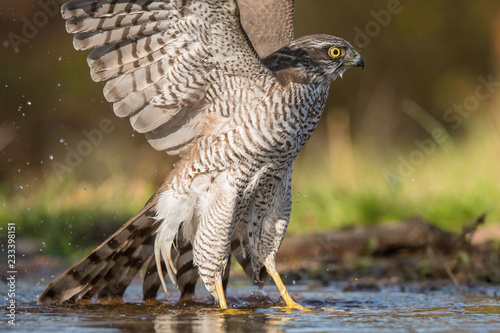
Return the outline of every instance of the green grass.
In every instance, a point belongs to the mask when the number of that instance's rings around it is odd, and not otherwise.
[[[298,233],[337,228],[354,225],[367,224],[406,219],[416,216],[421,216],[430,222],[446,230],[459,232],[464,224],[470,224],[483,214],[487,214],[487,221],[500,222],[500,143],[499,118],[492,113],[477,120],[467,128],[467,137],[453,141],[450,136],[445,149],[436,143],[434,151],[423,158],[417,165],[412,165],[411,172],[400,174],[398,170],[401,155],[405,160],[419,148],[416,144],[375,156],[362,153],[363,149],[350,143],[348,138],[339,141],[345,142],[341,147],[333,140],[323,144],[322,150],[337,152],[320,156],[315,152],[309,152],[307,146],[297,160],[293,181],[293,210],[289,231]]]
[[[122,174],[116,174],[99,184],[78,180],[71,174],[62,180],[54,176],[49,176],[37,186],[28,187],[12,190],[13,184],[3,184],[0,195],[0,219],[3,223],[2,228],[8,222],[16,222],[17,236],[29,239],[31,243],[40,248],[42,253],[51,254],[73,254],[77,252],[85,252],[103,240],[136,213],[156,190],[151,182],[147,182],[141,179],[129,179]]]
[[[407,175],[401,176],[398,171],[401,156],[408,158],[418,147],[414,145],[391,149],[383,153],[365,154],[366,148],[351,142],[348,133],[343,137],[331,136],[317,144],[308,144],[298,157],[293,177],[292,214],[289,231],[293,233],[317,232],[355,225],[362,225],[401,220],[419,216],[444,229],[459,232],[464,224],[470,224],[480,215],[487,214],[487,222],[500,222],[500,181],[498,177],[500,162],[500,138],[497,118],[485,117],[470,123],[466,137],[454,140],[454,152],[438,147]],[[153,176],[141,173],[130,176],[125,170],[116,169],[98,182],[87,175],[85,180],[79,178],[76,172],[69,174],[62,181],[49,173],[42,181],[34,182],[30,189],[13,189],[15,184],[6,182],[0,186],[0,221],[17,223],[18,235],[32,239],[42,251],[49,254],[80,252],[102,240],[137,212],[155,191],[157,185]],[[327,133],[334,132],[329,124]]]

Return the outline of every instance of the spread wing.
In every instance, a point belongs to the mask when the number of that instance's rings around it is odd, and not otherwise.
[[[213,86],[226,77],[252,77],[271,74],[261,63],[241,25],[236,0],[72,0],[62,6],[62,15],[66,20],[67,31],[74,34],[74,47],[79,50],[93,49],[87,58],[93,81],[107,81],[104,90],[104,97],[113,104],[115,114],[120,117],[129,117],[132,126],[137,132],[144,133],[149,142],[155,149],[164,150],[170,154],[184,154],[207,124],[210,104],[214,102]],[[263,32],[252,32],[258,40],[262,40]],[[244,0],[246,7],[252,0]]]
[[[240,10],[240,14],[241,22],[255,49],[261,58],[265,58],[271,53],[289,44],[292,40],[294,36],[293,20],[294,18],[294,0],[237,0]]]

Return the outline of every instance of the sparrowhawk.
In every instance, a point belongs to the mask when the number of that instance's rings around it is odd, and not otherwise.
[[[295,158],[317,125],[325,105],[330,83],[351,67],[364,65],[362,57],[347,41],[328,35],[314,35],[293,39],[293,0],[72,0],[61,6],[68,33],[74,34],[74,47],[79,50],[91,50],[88,59],[93,81],[105,81],[104,94],[118,117],[129,117],[133,130],[144,134],[152,147],[182,158],[143,209],[91,253],[52,282],[39,298],[38,304],[62,304],[97,298],[101,300],[120,299],[133,278],[141,268],[145,267],[143,290],[145,299],[155,298],[161,284],[166,291],[165,274],[180,288],[183,297],[192,295],[198,276],[222,308],[227,308],[224,294],[229,274],[229,260],[232,255],[257,284],[271,275],[288,307],[303,308],[290,297],[275,268],[275,258],[288,225],[291,209],[291,176]]]

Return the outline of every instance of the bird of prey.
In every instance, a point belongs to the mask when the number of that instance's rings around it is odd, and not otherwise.
[[[287,307],[302,309],[290,296],[275,268],[275,258],[288,225],[291,209],[291,176],[295,158],[314,130],[323,111],[331,82],[352,66],[363,67],[364,63],[359,53],[344,39],[322,34],[293,39],[293,0],[72,0],[61,6],[68,33],[74,34],[74,47],[79,50],[91,50],[88,59],[93,81],[105,81],[104,96],[113,106],[116,116],[129,118],[134,131],[143,133],[154,148],[182,158],[142,210],[92,252],[52,282],[39,298],[38,304],[58,304],[90,301],[96,297],[101,301],[119,300],[136,274],[144,267],[143,293],[145,299],[154,299],[161,285],[166,289],[166,274],[180,288],[182,297],[191,296],[199,277],[222,309],[228,308],[224,294],[228,278],[230,257],[236,259],[254,282],[260,283],[270,277],[274,280]]]

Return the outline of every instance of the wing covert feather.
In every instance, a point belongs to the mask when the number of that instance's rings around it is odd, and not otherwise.
[[[293,24],[294,16],[294,0],[237,0],[240,10],[241,23],[253,46],[262,59],[266,57],[273,52],[289,44],[292,40],[294,36],[294,28]]]

